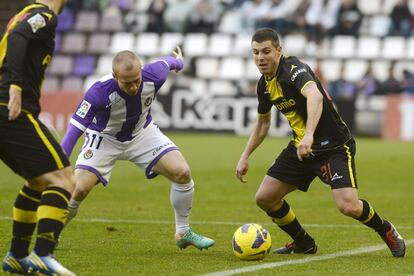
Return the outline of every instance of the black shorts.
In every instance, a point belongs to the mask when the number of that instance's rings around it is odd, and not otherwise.
[[[44,124],[31,114],[27,112],[22,112],[16,120],[12,121],[8,121],[8,110],[6,106],[0,104],[0,159],[17,174],[27,179],[33,178],[55,170],[61,169],[70,165],[70,163],[59,144]]]
[[[305,158],[300,162],[297,156],[296,148],[291,141],[278,157],[273,165],[268,170],[267,175],[275,178],[283,182],[296,186],[300,190],[307,191],[311,182],[315,177],[319,177],[323,182],[331,186],[331,189],[350,187],[357,188],[356,174],[354,157],[356,150],[355,141],[352,139],[343,145],[334,149],[316,153],[312,156]]]

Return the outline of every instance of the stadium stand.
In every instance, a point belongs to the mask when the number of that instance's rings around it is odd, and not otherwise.
[[[173,32],[173,28],[149,29],[149,10],[152,4],[151,0],[115,0],[111,1],[89,0],[70,0],[67,6],[59,16],[58,33],[56,39],[55,55],[42,88],[46,91],[84,91],[96,80],[110,72],[112,55],[118,51],[127,49],[134,50],[145,61],[150,61],[159,56],[170,54],[177,45],[181,45],[186,58],[187,68],[183,77],[179,76],[176,80],[184,83],[195,93],[208,93],[215,95],[251,94],[251,88],[245,83],[257,81],[259,74],[252,60],[250,49],[251,29],[246,27],[244,5],[249,0],[213,0],[220,4],[222,13],[219,20],[215,24],[215,30],[212,34],[187,32],[185,28],[180,32]],[[370,66],[379,85],[393,75],[398,81],[403,82],[403,72],[414,73],[414,37],[396,33],[390,35],[393,24],[391,14],[398,0],[383,0],[355,1],[362,16],[361,24],[356,35],[337,35],[331,30],[326,31],[320,42],[312,39],[310,26],[301,27],[296,25],[293,11],[308,1],[288,1],[291,16],[285,16],[291,23],[288,29],[283,30],[282,44],[285,54],[298,56],[315,68],[317,65],[328,84],[342,78],[358,85]],[[0,18],[3,30],[8,19],[28,1],[12,1],[0,0],[1,5]],[[160,14],[165,14],[169,5],[177,4],[178,0],[166,0],[167,6]],[[412,16],[414,9],[414,1],[408,1]],[[163,16],[158,16],[159,24],[164,25]],[[340,3],[340,0],[326,0],[330,3]],[[190,0],[195,5],[200,1],[211,0]],[[157,27],[157,22],[152,22],[151,28]],[[268,4],[272,0],[262,0]],[[414,19],[410,28],[414,29]],[[173,82],[171,87],[176,87]]]
[[[98,13],[96,11],[92,11],[86,10],[88,11],[80,11],[77,15],[76,21],[74,29],[77,31],[91,32],[96,31],[98,27],[99,17]]]
[[[161,40],[159,48],[159,54],[162,55],[167,55],[171,54],[171,53],[177,45],[181,45],[183,40],[183,34],[179,33],[163,33],[161,36]]]
[[[135,38],[134,34],[125,32],[118,32],[120,33],[115,33],[112,37],[110,44],[109,51],[111,53],[115,53],[122,50],[130,50],[134,48]]]
[[[87,52],[90,54],[102,55],[108,52],[109,47],[110,43],[110,35],[107,33],[92,33],[89,37],[87,44]]]
[[[250,60],[250,33],[244,32],[240,23],[242,1],[238,1],[239,7],[232,7],[232,1],[221,1],[224,9],[221,19],[216,25],[216,31],[210,35],[203,33],[153,33],[143,32],[135,33],[127,32],[122,18],[129,13],[135,13],[137,18],[144,16],[152,1],[142,0],[119,0],[110,2],[110,6],[102,7],[101,16],[96,10],[90,9],[90,3],[70,6],[79,6],[80,10],[66,8],[59,17],[58,34],[56,41],[56,58],[48,73],[52,78],[68,76],[80,77],[83,82],[89,74],[107,74],[110,57],[107,55],[126,49],[132,49],[145,59],[149,60],[156,56],[170,54],[176,45],[182,44],[186,56],[195,61],[196,69],[195,75],[199,78],[206,79],[218,78],[235,80],[239,77],[253,79],[258,76]],[[330,82],[343,72],[346,78],[356,81],[366,67],[367,62],[373,60],[380,66],[375,71],[379,80],[386,79],[388,63],[404,59],[414,60],[414,39],[400,36],[387,36],[390,23],[389,14],[396,2],[395,0],[373,0],[369,1],[358,1],[358,6],[364,16],[358,37],[342,35],[328,37],[313,51],[305,33],[292,31],[281,39],[286,52],[307,59],[322,59],[322,70]],[[56,83],[63,86],[63,82],[50,81],[55,85],[49,85],[44,88],[56,88]],[[399,76],[404,68],[400,66],[396,69]],[[3,22],[9,13],[2,11]],[[290,5],[298,5],[298,1],[293,1]],[[140,26],[141,29],[145,30],[145,26]]]
[[[155,56],[159,54],[159,43],[160,39],[158,34],[154,33],[142,33],[137,36],[135,47],[132,49],[140,56]]]

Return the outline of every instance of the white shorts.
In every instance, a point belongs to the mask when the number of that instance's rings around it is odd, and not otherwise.
[[[153,178],[158,175],[152,170],[160,158],[167,153],[173,150],[178,150],[178,147],[166,136],[162,133],[163,132],[152,122],[135,137],[131,141],[121,142],[112,137],[93,130],[87,129],[85,135],[85,142],[80,153],[79,153],[75,168],[87,170],[94,173],[105,187],[109,181],[114,165],[117,160],[127,160],[132,162],[142,169],[145,173],[147,178]]]

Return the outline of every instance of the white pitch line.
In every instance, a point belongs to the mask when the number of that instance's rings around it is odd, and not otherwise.
[[[203,274],[203,276],[224,276],[233,275],[250,272],[254,272],[260,270],[289,265],[310,263],[311,262],[333,259],[339,257],[343,257],[362,254],[382,250],[388,247],[384,244],[380,245],[362,247],[340,252],[318,256],[309,257],[298,259],[278,262],[268,263],[257,265],[249,266],[242,268],[230,270],[227,270]],[[406,246],[414,243],[414,239],[408,239],[410,240],[405,240]]]
[[[116,220],[112,219],[98,218],[80,219],[76,218],[74,221],[90,223],[92,222],[99,223],[129,224],[174,224],[175,222],[171,220]],[[366,226],[356,223],[351,225],[339,224],[301,224],[305,227],[314,228],[365,228]],[[249,222],[213,221],[190,221],[191,224],[216,225],[233,225],[237,226],[242,225]],[[414,229],[414,226],[398,226],[398,229],[407,229],[409,230]],[[12,220],[11,217],[0,216],[0,220]],[[273,225],[275,224],[270,222],[268,223],[260,223],[263,225]]]

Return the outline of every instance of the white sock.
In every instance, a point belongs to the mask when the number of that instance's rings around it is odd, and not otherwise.
[[[173,182],[171,187],[170,198],[171,205],[173,206],[175,212],[176,234],[181,234],[185,232],[189,229],[189,217],[191,210],[192,206],[192,202],[194,191],[194,183],[192,179],[189,183],[185,184],[178,184]]]
[[[77,215],[79,207],[81,203],[81,201],[77,201],[73,199],[71,199],[67,208],[69,212],[66,224],[67,224]]]

